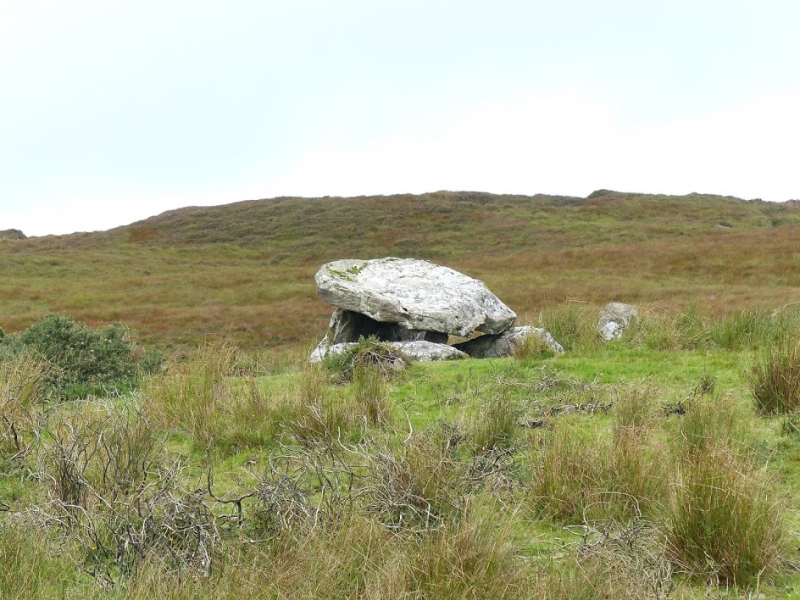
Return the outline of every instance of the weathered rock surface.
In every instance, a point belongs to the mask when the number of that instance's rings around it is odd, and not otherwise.
[[[468,355],[452,346],[426,341],[399,341],[386,343],[412,359],[425,362],[429,361],[452,360],[468,358]],[[320,362],[327,356],[336,356],[355,346],[356,342],[350,342],[334,344],[328,344],[324,339],[311,355],[309,362]]]
[[[412,259],[386,258],[370,260],[339,260],[323,265],[316,275],[317,293],[326,302],[339,308],[361,314],[381,323],[397,323],[402,329],[426,332],[436,332],[467,337],[476,330],[490,334],[499,334],[512,326],[517,315],[488,290],[484,283],[451,269],[422,260]]]
[[[556,354],[562,354],[565,350],[552,336],[547,330],[530,326],[512,328],[498,335],[484,335],[463,343],[453,346],[474,358],[499,358],[513,356],[515,349],[531,336],[536,337],[539,341]]]
[[[624,332],[633,322],[638,321],[639,317],[636,308],[628,304],[617,302],[611,302],[604,307],[599,316],[597,329],[601,337],[604,341],[609,341],[621,337]]]

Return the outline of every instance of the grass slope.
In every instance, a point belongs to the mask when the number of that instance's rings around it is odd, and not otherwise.
[[[758,306],[774,307],[799,300],[800,258],[795,242],[800,232],[800,203],[775,204],[696,194],[679,197],[597,191],[587,198],[442,192],[430,194],[348,198],[283,198],[173,211],[108,232],[0,241],[0,268],[5,284],[0,288],[1,328],[19,331],[47,312],[63,312],[94,325],[121,319],[146,341],[191,348],[208,336],[222,336],[247,347],[305,345],[324,330],[329,309],[315,297],[313,276],[321,263],[343,257],[411,256],[436,261],[481,279],[520,315],[535,315],[543,308],[569,299],[598,304],[617,299],[654,307],[696,304],[716,312]]]

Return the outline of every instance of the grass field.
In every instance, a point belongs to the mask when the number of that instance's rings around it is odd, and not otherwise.
[[[647,196],[600,191],[586,199],[443,193],[382,198],[279,199],[173,212],[109,232],[0,242],[0,328],[19,332],[48,312],[67,313],[94,326],[122,320],[141,344],[159,346],[170,355],[165,372],[143,376],[139,391],[67,402],[55,400],[41,383],[44,366],[27,357],[0,362],[0,598],[52,598],[800,598],[800,513],[800,306],[800,207],[709,196]],[[389,255],[426,257],[482,279],[527,323],[547,327],[568,351],[556,358],[525,352],[514,358],[417,364],[397,373],[367,366],[345,374],[338,365],[308,366],[303,359],[325,328],[330,310],[314,295],[313,274],[328,259]],[[622,339],[603,345],[594,330],[600,307],[612,299],[636,304],[643,318]]]

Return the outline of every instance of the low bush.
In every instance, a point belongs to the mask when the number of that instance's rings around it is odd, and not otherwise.
[[[26,331],[0,338],[0,360],[7,360],[16,356],[29,355],[48,364],[46,383],[51,393],[62,399],[73,399],[93,395],[121,394],[137,387],[139,382],[139,368],[135,359],[135,347],[123,325],[117,323],[98,329],[92,329],[68,316],[52,314],[32,324]]]

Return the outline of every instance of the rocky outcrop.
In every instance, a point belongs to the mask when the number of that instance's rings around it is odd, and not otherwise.
[[[467,354],[449,345],[425,341],[406,341],[404,342],[387,342],[387,344],[407,357],[419,361],[431,361],[452,360],[468,358]],[[310,362],[319,362],[328,356],[336,356],[357,345],[356,341],[329,345],[320,344],[310,357]]]
[[[499,358],[513,356],[517,347],[523,344],[531,335],[546,348],[556,354],[560,354],[564,352],[563,348],[552,336],[547,330],[530,326],[512,328],[498,335],[483,335],[475,339],[453,346],[474,358]]]
[[[517,316],[479,281],[451,269],[422,260],[412,259],[385,258],[372,260],[340,260],[325,264],[316,275],[317,293],[326,302],[342,309],[365,315],[378,322],[394,323],[407,330],[438,332],[444,334],[469,337],[475,330],[491,334],[498,334],[510,328]]]
[[[599,316],[597,328],[599,334],[604,341],[608,341],[619,338],[630,325],[638,320],[639,316],[636,308],[628,304],[617,302],[611,302],[604,307]]]
[[[0,231],[0,240],[18,240],[27,239],[27,237],[21,230],[13,229],[6,230]]]

